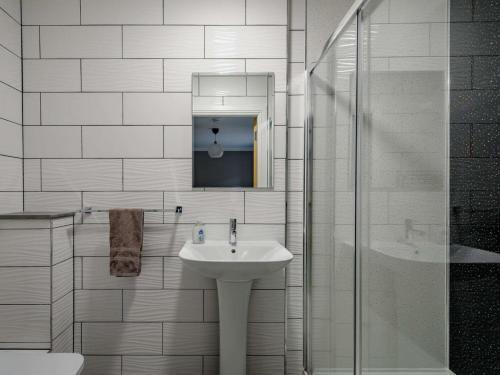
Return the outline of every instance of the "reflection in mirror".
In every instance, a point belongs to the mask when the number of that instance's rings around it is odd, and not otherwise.
[[[273,130],[274,98],[274,77],[272,73],[249,74],[245,73],[234,74],[194,73],[192,90],[193,96],[193,187],[226,187],[271,188],[273,179]]]

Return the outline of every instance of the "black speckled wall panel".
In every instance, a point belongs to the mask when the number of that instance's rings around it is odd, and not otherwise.
[[[458,244],[500,254],[500,56],[500,0],[451,0],[450,48],[452,56],[450,60],[451,82],[450,109],[451,126],[450,131],[450,196],[451,244]],[[455,264],[451,263],[450,272],[450,366],[456,375],[500,375],[500,263]]]

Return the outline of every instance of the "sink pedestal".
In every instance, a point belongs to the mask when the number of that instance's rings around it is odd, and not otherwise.
[[[247,325],[248,309],[251,287],[254,280],[246,281],[231,281],[217,280],[219,310],[220,340],[220,375],[246,375]]]

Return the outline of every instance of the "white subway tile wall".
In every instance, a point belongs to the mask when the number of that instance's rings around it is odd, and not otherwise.
[[[23,172],[22,159],[23,155],[22,136],[22,89],[21,84],[22,80],[21,73],[22,64],[21,49],[21,33],[20,0],[0,1],[0,170],[2,176],[0,180],[0,213],[15,211],[22,211],[23,207],[22,193],[23,189]]]
[[[172,208],[182,204],[183,216],[146,214],[143,267],[141,276],[135,279],[109,277],[107,214],[76,216],[74,273],[75,285],[75,349],[87,356],[86,374],[152,374],[169,373],[197,375],[217,374],[218,370],[218,322],[215,283],[184,268],[177,256],[184,241],[190,238],[192,225],[197,219],[207,222],[207,238],[226,239],[228,218],[237,217],[241,239],[276,239],[282,243],[289,242],[295,254],[302,254],[300,197],[302,190],[302,125],[303,86],[301,82],[304,59],[304,1],[271,0],[23,0],[24,96],[25,204],[27,210],[78,209],[87,206],[106,208],[115,207]],[[273,72],[276,78],[275,157],[275,192],[192,190],[191,73],[196,72],[246,72]],[[285,349],[287,284],[294,293],[288,304],[293,313],[288,319],[295,327],[301,324],[301,269],[302,259],[298,259],[286,282],[285,272],[272,275],[255,283],[250,308],[248,367],[253,375],[285,373],[285,355],[296,359],[302,348]],[[12,105],[6,106],[6,126],[0,120],[0,133],[5,127],[14,140],[22,136],[9,128],[11,121],[21,123],[21,114],[12,114]],[[65,292],[64,285],[68,276],[62,261],[55,282],[58,295]],[[287,214],[287,184],[293,187],[292,206]],[[67,327],[60,334],[57,345],[62,345],[72,333]],[[294,217],[293,226],[286,230],[287,217]],[[296,364],[287,374],[300,374]],[[20,92],[9,97],[11,102],[20,97]],[[15,177],[14,164],[10,163],[9,171]],[[289,6],[293,22],[288,26]],[[291,92],[287,93],[288,82],[293,82]],[[8,81],[17,83],[15,73]],[[289,100],[295,107],[287,112]],[[288,51],[288,38],[294,48]]]
[[[304,157],[304,113],[305,103],[304,96],[305,68],[306,0],[291,0],[287,3],[290,8],[288,26],[289,32],[288,37],[289,41],[287,79],[289,90],[287,94],[288,109],[287,118],[288,132],[286,144],[287,148],[287,190],[286,194],[287,206],[286,221],[287,225],[286,238],[287,247],[294,255],[294,259],[287,270],[287,314],[286,329],[287,333],[286,352],[286,365],[285,374],[290,375],[298,375],[303,373],[303,349],[301,345],[303,333],[302,329],[303,323],[303,258],[303,225]]]
[[[2,255],[0,262],[0,348],[37,349],[45,349],[57,352],[73,352],[73,217],[69,217],[62,219],[16,220],[0,219],[0,251]]]

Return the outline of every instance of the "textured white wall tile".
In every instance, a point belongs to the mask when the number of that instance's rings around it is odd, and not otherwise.
[[[18,342],[50,342],[50,305],[29,306],[23,305],[0,305],[0,342],[9,342],[13,343]]]
[[[22,8],[23,24],[30,25],[52,25],[56,24],[61,25],[75,25],[80,24],[80,0],[22,0]]]
[[[305,77],[305,65],[302,63],[289,63],[290,79],[290,85],[289,94],[294,95],[304,95]],[[302,118],[295,119],[292,112],[291,119],[293,123],[292,127],[296,124],[298,119],[301,124],[305,120],[302,115]],[[300,103],[296,103],[290,102],[291,110],[292,111],[294,110],[294,104],[300,105]],[[290,100],[294,99],[295,97],[291,95]],[[302,103],[302,108],[305,105]],[[303,110],[300,112],[303,114]]]
[[[393,23],[414,23],[437,22],[447,22],[447,0],[424,0],[417,2],[409,0],[390,2],[389,12],[390,22]]]
[[[287,195],[288,207],[287,205],[288,210],[287,215],[287,223],[299,223],[303,221],[303,192],[288,192]]]
[[[273,169],[274,177],[274,191],[285,191],[286,189],[286,160],[284,159],[275,159],[274,162],[274,171]]]
[[[163,350],[166,355],[194,355],[198,354],[209,355],[216,355],[219,351],[219,346],[218,339],[219,333],[218,324],[214,323],[165,323],[163,327],[164,331],[164,345]]]
[[[129,290],[124,292],[123,299],[123,317],[124,321],[136,322],[145,321],[193,322],[201,322],[203,319],[203,291],[187,290],[182,291],[176,290],[148,291]]]
[[[29,229],[27,230],[17,229],[15,230],[4,230],[0,231],[0,252],[2,256],[0,260],[0,266],[50,266],[50,231],[41,229]]]
[[[22,46],[23,58],[40,58],[39,30],[39,26],[22,26]]]
[[[286,342],[288,350],[302,350],[302,346],[303,341],[302,337],[303,323],[302,319],[288,319],[287,324],[287,340]]]
[[[290,0],[290,23],[289,28],[292,30],[305,30],[306,12],[306,0]]]
[[[104,356],[100,355],[97,356],[85,355],[85,362],[84,369],[82,375],[92,375],[96,374],[115,375],[122,375],[122,371],[121,364],[122,361],[121,356],[112,356],[108,355]]]
[[[246,72],[253,73],[271,72],[275,74],[275,91],[279,91],[283,92],[286,91],[287,81],[287,63],[286,59],[247,59],[246,62]]]
[[[91,207],[104,209],[109,208],[114,208],[118,207],[125,208],[130,208],[157,209],[163,207],[163,198],[161,192],[85,192],[83,195],[83,203],[84,207]],[[84,216],[84,222],[89,223],[109,223],[109,218],[107,213],[92,213],[92,214]],[[144,218],[146,223],[157,222],[162,222],[163,213],[146,213]]]
[[[215,280],[201,276],[200,274],[186,267],[178,257],[164,257],[164,287],[170,289],[216,289]]]
[[[0,156],[0,170],[2,174],[2,178],[0,181],[0,191],[23,191],[23,179],[22,175],[23,167],[22,159]]]
[[[71,92],[80,91],[81,87],[80,76],[80,60],[63,60],[51,59],[49,60],[23,60],[23,81],[24,91],[31,92]]]
[[[304,128],[288,128],[288,157],[291,159],[303,159],[304,151]]]
[[[155,159],[139,160],[129,159],[124,161],[124,190],[140,190],[144,191],[151,190],[167,190],[172,191],[191,190],[192,184],[192,164],[191,159],[179,159],[175,160]]]
[[[54,338],[61,334],[65,329],[72,326],[73,322],[73,293],[68,293],[68,294],[52,304],[52,337]]]
[[[24,129],[24,156],[27,158],[68,158],[81,156],[81,129],[77,127],[31,126],[26,126]]]
[[[24,159],[24,191],[41,191],[41,159]]]
[[[143,323],[139,324],[133,323],[82,323],[82,337],[83,345],[82,350],[84,354],[103,354],[146,355],[161,354],[162,350],[162,328],[161,323]]]
[[[82,24],[163,24],[162,5],[162,0],[142,0],[138,2],[134,0],[82,0]]]
[[[40,29],[41,58],[118,58],[122,56],[122,40],[121,27],[117,26],[42,26]]]
[[[296,254],[291,262],[287,267],[287,286],[303,286],[303,256]]]
[[[284,323],[248,323],[248,340],[247,355],[284,355]]]
[[[245,192],[245,223],[285,223],[285,193],[279,192]]]
[[[82,60],[82,85],[83,91],[132,91],[157,92],[162,91],[163,85],[163,69],[161,60],[136,59],[132,60],[111,59],[109,60],[104,59],[102,60]]]
[[[1,81],[21,91],[21,62],[20,58],[5,49],[0,47],[0,81]]]
[[[122,290],[75,290],[75,320],[79,322],[100,321],[122,321]]]
[[[56,264],[73,256],[73,225],[68,225],[52,229],[52,263]]]
[[[295,96],[289,96],[289,127],[304,127],[304,109],[305,111],[304,96],[302,95]],[[294,85],[294,89],[298,93],[303,92],[304,82],[304,75],[303,70],[299,69],[300,71],[291,84]],[[296,65],[295,63],[291,65]]]
[[[162,127],[152,127],[129,126],[125,127],[101,126],[89,126],[83,128],[83,157],[98,158],[123,158],[162,157],[163,152]]]
[[[88,191],[93,191],[122,190],[122,160],[42,160],[42,189],[45,191],[79,191],[83,190]]]
[[[109,257],[88,257],[83,259],[83,288],[88,289],[158,289],[162,288],[162,269],[161,258],[149,257],[142,258],[142,268],[140,276],[131,278],[117,277],[110,276],[109,261]]]
[[[201,356],[183,356],[156,356],[152,357],[140,356],[127,356],[123,357],[123,375],[163,375],[167,374],[184,375],[202,375],[202,371],[203,365]]]
[[[0,117],[7,120],[20,124],[22,123],[22,96],[21,92],[13,88],[6,85],[7,84],[0,83]]]
[[[18,157],[22,157],[22,126],[9,122],[0,119],[0,153],[6,155]]]
[[[373,24],[373,35],[377,36],[372,38],[372,43],[371,52],[373,57],[404,56],[425,56],[429,54],[429,45],[430,41],[429,34],[429,24]]]
[[[74,353],[74,341],[73,324],[72,324],[64,330],[59,336],[53,339],[51,353]],[[71,318],[72,320],[72,315]]]
[[[13,19],[6,13],[0,10],[0,45],[6,48],[10,51],[18,56],[21,56],[21,28],[20,24]]]
[[[287,125],[287,97],[286,93],[275,93],[275,117],[274,119],[275,125]]]
[[[201,192],[195,191],[193,192],[186,192],[174,193],[166,192],[164,196],[165,207],[174,207],[179,205],[183,206],[183,213],[180,217],[176,217],[174,213],[165,213],[165,222],[194,223],[199,220],[208,223],[227,223],[230,218],[235,218],[239,221],[244,222],[244,192]]]
[[[2,213],[6,213],[23,211],[22,192],[0,192],[0,210]]]
[[[245,0],[164,0],[165,24],[187,24],[191,25],[195,24],[204,25],[229,25],[227,24],[241,25],[245,24]]]
[[[75,290],[81,289],[82,287],[82,258],[76,257],[74,259],[74,286]]]
[[[192,126],[168,126],[164,128],[164,158],[192,158]]]
[[[219,322],[218,297],[217,290],[204,290],[204,304],[203,309],[204,307],[203,316],[205,322]]]
[[[288,186],[287,184],[288,191],[302,191],[304,182],[304,164],[303,160],[293,159],[294,160],[289,160],[287,164],[288,168]]]
[[[204,58],[203,27],[199,26],[126,26],[123,31],[123,54],[125,58]]]
[[[77,210],[81,209],[81,192],[25,192],[25,211],[54,211]]]
[[[305,62],[305,31],[290,31],[290,53],[289,62]]]
[[[0,276],[0,300],[5,304],[46,304],[50,302],[50,271],[48,267],[9,267],[1,269]]]
[[[287,154],[287,143],[286,145],[287,139],[287,130],[286,126],[275,126],[274,129],[274,148],[275,158],[286,158]]]
[[[287,248],[294,254],[303,254],[303,227],[302,223],[287,223],[287,235],[286,244]]]
[[[191,125],[191,95],[187,93],[124,93],[124,118],[125,124],[136,125],[144,124],[147,125]]]
[[[246,24],[251,25],[286,25],[288,16],[287,9],[287,0],[246,0]]]
[[[265,356],[251,356],[247,358],[247,365],[249,374],[268,375],[282,374],[285,370],[284,356]]]
[[[192,73],[201,72],[228,73],[243,72],[245,69],[245,61],[241,59],[212,59],[208,60],[200,59],[166,59],[164,62],[164,91],[179,92],[191,92],[192,86]]]
[[[304,370],[303,357],[303,352],[301,351],[287,351],[286,356],[286,374],[289,375],[298,375],[302,374]]]
[[[40,93],[23,93],[22,98],[23,96],[23,125],[40,125]]]
[[[69,292],[73,289],[74,270],[73,269],[73,259],[69,259],[52,267],[52,301],[56,301],[63,296]]]
[[[287,290],[287,316],[290,320],[290,318],[303,318],[303,291],[302,287],[289,287]]]
[[[207,58],[286,58],[286,27],[282,26],[207,26],[205,32],[205,53]],[[267,43],[261,43],[264,39]]]
[[[21,20],[21,11],[20,4],[21,4],[20,0],[0,0],[0,7],[12,17],[18,21],[20,24]]]
[[[49,93],[42,94],[41,103],[42,123],[45,125],[117,125],[122,123],[122,95],[119,93]],[[26,95],[37,95],[35,94],[23,94]]]

